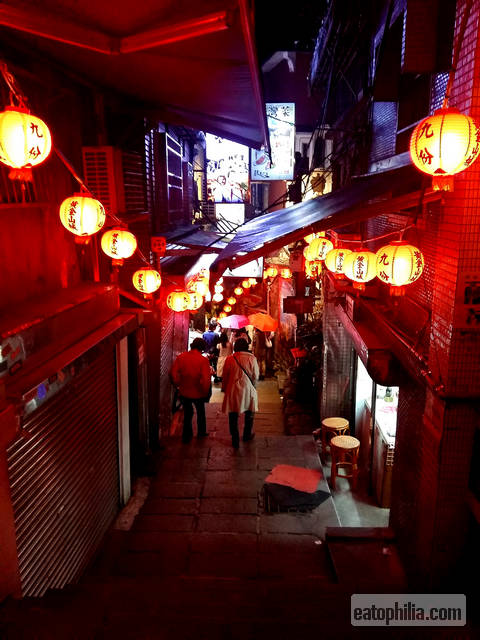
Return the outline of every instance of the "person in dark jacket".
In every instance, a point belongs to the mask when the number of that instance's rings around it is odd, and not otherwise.
[[[187,444],[193,437],[192,421],[193,417],[193,407],[195,407],[197,416],[197,438],[208,436],[206,429],[205,400],[210,390],[211,382],[211,369],[208,359],[202,355],[207,346],[203,338],[195,338],[192,342],[190,351],[181,353],[174,362],[171,372],[171,378],[174,384],[178,387],[180,399],[184,410],[184,417],[182,441]]]

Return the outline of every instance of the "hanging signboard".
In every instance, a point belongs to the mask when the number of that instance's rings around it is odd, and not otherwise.
[[[453,328],[456,329],[480,332],[480,273],[469,273],[467,274],[461,274],[458,281]]]
[[[207,199],[212,202],[241,203],[249,201],[248,192],[248,182],[249,178],[248,167],[249,156],[247,146],[207,133],[206,138],[207,168]]]
[[[267,122],[269,131],[271,151],[271,158],[265,152],[251,149],[251,180],[293,180],[294,154],[295,128],[295,103],[266,103]]]

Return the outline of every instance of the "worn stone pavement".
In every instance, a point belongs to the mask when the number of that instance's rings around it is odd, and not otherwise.
[[[264,479],[274,465],[282,463],[320,469],[320,463],[315,444],[310,436],[284,436],[280,401],[274,381],[267,380],[259,386],[260,410],[255,419],[256,438],[250,443],[241,442],[239,451],[232,450],[226,417],[220,411],[221,392],[215,390],[207,410],[208,438],[183,445],[178,437],[169,438],[157,457],[157,472],[151,481],[148,496],[129,530],[112,530],[95,562],[78,583],[36,599],[9,600],[0,607],[0,640],[34,639],[103,640],[116,638],[146,640],[287,639],[311,637],[341,638],[383,636],[387,630],[368,628],[363,630],[350,626],[350,597],[355,585],[339,583],[334,573],[323,539],[325,527],[338,525],[338,518],[331,497],[311,513],[263,514],[261,491]],[[401,637],[412,637],[408,630],[387,631]]]

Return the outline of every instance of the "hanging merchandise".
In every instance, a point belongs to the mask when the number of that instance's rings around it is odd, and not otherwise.
[[[326,254],[325,261],[325,265],[329,271],[331,271],[338,278],[345,278],[344,269],[344,259],[353,252],[349,249],[341,248],[336,248],[338,249],[333,249]]]
[[[136,271],[132,276],[132,280],[135,288],[147,297],[159,289],[161,285],[161,277],[159,272],[151,268],[145,268]]]
[[[480,131],[473,119],[454,108],[442,108],[420,122],[413,131],[410,142],[410,153],[412,161],[419,170],[433,177],[432,186],[434,190],[453,190],[453,176],[469,167],[477,158],[480,153]]]
[[[347,278],[353,281],[353,287],[364,292],[365,288],[365,283],[374,279],[377,275],[376,266],[377,256],[374,252],[366,250],[361,250],[357,251],[354,251],[345,257],[343,265],[343,271]]]
[[[170,293],[167,297],[166,302],[168,308],[176,312],[183,312],[188,310],[191,301],[189,292],[184,291],[175,291]]]
[[[417,247],[413,246],[402,240],[394,241],[378,250],[376,255],[377,257],[377,277],[383,282],[390,285],[390,294],[394,296],[400,296],[405,294],[405,285],[410,284],[417,280],[422,274],[424,266],[424,258],[422,253]]]
[[[65,199],[60,206],[59,214],[61,222],[65,228],[76,236],[80,242],[87,241],[89,237],[98,232],[104,225],[106,216],[104,207],[99,201],[88,195],[80,193]]]
[[[101,242],[101,247],[105,254],[113,259],[113,264],[120,267],[123,263],[124,259],[131,257],[134,253],[137,247],[137,242],[134,234],[124,229],[119,228],[115,228],[105,232],[102,237]]]
[[[292,278],[292,272],[290,268],[286,267],[287,268],[282,268],[280,271],[280,277],[284,279],[288,279]]]

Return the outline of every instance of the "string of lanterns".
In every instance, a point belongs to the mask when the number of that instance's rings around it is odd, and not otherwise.
[[[50,155],[52,148],[52,136],[46,123],[38,117],[30,113],[26,98],[19,88],[14,77],[9,71],[5,62],[0,61],[0,72],[9,90],[10,103],[0,115],[0,161],[11,168],[8,178],[15,180],[32,181],[32,168],[44,162]],[[105,224],[107,213],[102,203],[95,198],[77,175],[61,153],[57,150],[57,155],[80,184],[82,191],[67,198],[60,204],[59,213],[61,224],[75,236],[75,243],[87,244],[93,235],[99,232]],[[126,229],[124,223],[109,212],[108,214],[118,226],[105,232],[101,239],[101,247],[105,254],[112,258],[113,266],[122,266],[124,259],[132,256],[137,249],[137,241],[134,235]],[[148,298],[160,288],[162,280],[159,272],[154,269],[139,250],[139,255],[146,264],[146,268],[138,270],[132,276],[133,286]]]
[[[308,278],[316,278],[320,274],[323,264],[338,279],[347,278],[352,280],[354,288],[364,292],[366,283],[372,280],[376,277],[389,286],[391,296],[399,296],[404,295],[406,285],[413,283],[422,275],[425,263],[423,254],[418,248],[402,240],[395,240],[383,246],[376,252],[363,249],[355,250],[340,247],[329,251],[324,255],[324,245],[317,245],[319,253],[311,260],[305,260],[305,272]],[[374,238],[364,242],[369,242],[380,239]],[[311,247],[315,240],[314,240],[306,248]]]

